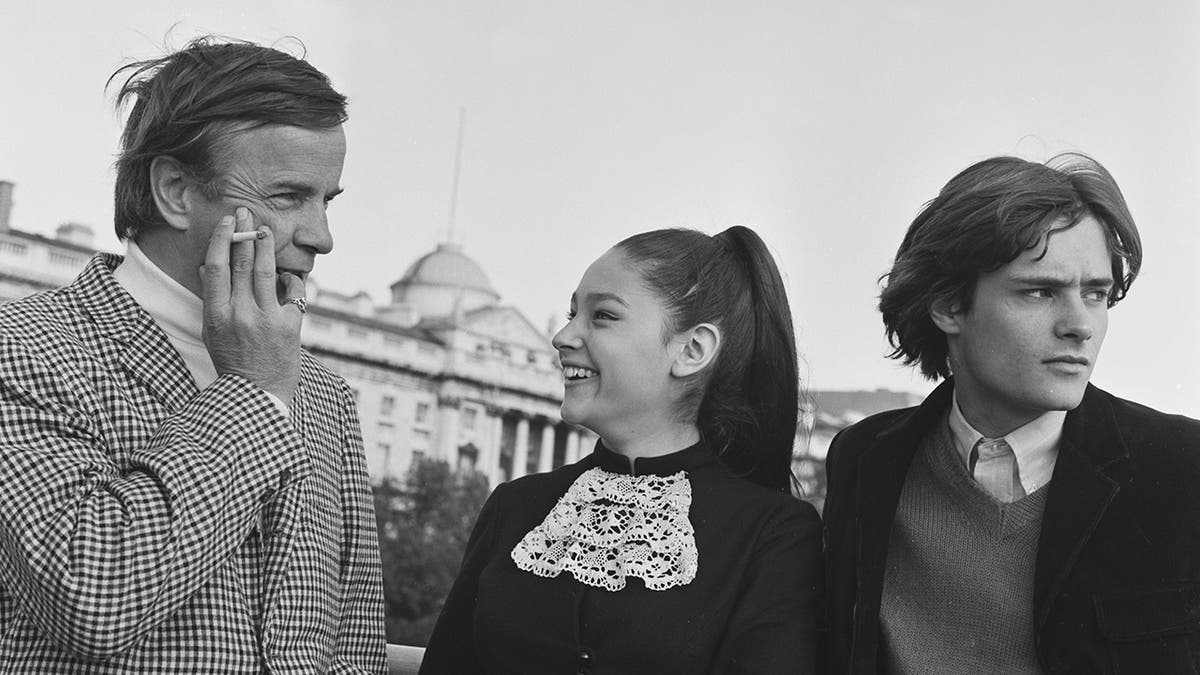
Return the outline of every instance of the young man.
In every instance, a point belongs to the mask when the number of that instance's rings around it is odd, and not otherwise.
[[[259,45],[199,39],[177,53],[129,67],[117,101],[132,102],[117,166],[115,230],[128,244],[127,256],[97,255],[72,285],[0,306],[0,634],[0,662],[18,672],[293,672],[360,673],[384,669],[382,593],[375,523],[355,407],[347,385],[299,348],[305,274],[333,246],[324,208],[339,191],[345,152],[345,99],[321,72],[302,60]]]
[[[874,415],[840,433],[827,456],[828,494],[825,508],[830,672],[874,673],[991,672],[1196,672],[1200,652],[1200,421],[1167,415],[1105,393],[1088,382],[1104,339],[1109,309],[1125,296],[1141,265],[1140,237],[1116,183],[1103,167],[1084,156],[1065,156],[1045,166],[1005,156],[976,163],[951,180],[909,227],[881,296],[880,307],[895,357],[919,366],[926,377],[946,379],[919,407]]]

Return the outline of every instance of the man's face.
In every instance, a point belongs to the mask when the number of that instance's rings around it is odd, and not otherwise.
[[[1075,226],[1048,236],[1044,257],[1039,245],[997,270],[980,275],[969,313],[933,313],[935,322],[947,335],[957,396],[965,417],[978,431],[989,436],[1001,436],[1051,410],[1071,410],[1080,403],[1107,329],[1107,301],[1113,285],[1110,254],[1101,225],[1090,215]]]
[[[342,128],[316,129],[277,125],[270,125],[232,132],[219,156],[218,195],[212,199],[198,193],[195,210],[189,215],[189,248],[196,256],[194,269],[203,264],[208,241],[214,228],[223,216],[232,214],[238,206],[246,206],[253,216],[255,226],[265,226],[273,231],[277,274],[292,273],[304,280],[312,270],[316,255],[331,252],[333,245],[326,214],[327,203],[341,192],[340,182],[346,151],[346,140]]]

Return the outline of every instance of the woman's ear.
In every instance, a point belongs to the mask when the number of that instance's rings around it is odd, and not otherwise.
[[[155,203],[164,221],[174,229],[185,231],[189,228],[192,194],[188,191],[192,186],[192,182],[180,163],[170,156],[158,156],[151,161],[149,178],[151,190]]]
[[[676,337],[677,343],[682,343],[671,368],[671,374],[676,377],[682,378],[691,376],[702,371],[713,362],[721,346],[721,332],[714,324],[702,323]]]

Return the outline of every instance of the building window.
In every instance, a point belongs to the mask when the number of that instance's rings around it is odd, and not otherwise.
[[[394,434],[395,428],[392,422],[379,422],[377,426],[377,432],[380,438],[391,438]]]
[[[384,395],[381,400],[380,409],[380,415],[385,416],[390,416],[393,414],[395,407],[395,397],[390,395]]]
[[[392,461],[392,445],[387,442],[381,441],[376,443],[378,459],[378,466],[383,475],[389,474]]]
[[[468,431],[472,431],[475,429],[478,413],[477,409],[473,408],[464,408],[462,420],[462,428]]]
[[[427,429],[414,428],[413,431],[413,438],[416,444],[427,447],[431,438],[431,432]]]
[[[414,418],[416,423],[420,424],[424,424],[428,423],[430,408],[430,404],[426,402],[418,402],[416,406],[415,416]]]
[[[469,444],[459,447],[456,468],[459,472],[475,471],[477,464],[478,450],[473,444]]]

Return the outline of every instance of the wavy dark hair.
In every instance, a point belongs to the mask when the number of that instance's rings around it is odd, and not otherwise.
[[[211,197],[216,194],[223,148],[235,131],[271,124],[327,129],[346,122],[346,97],[332,88],[329,78],[304,60],[273,48],[206,35],[191,41],[183,49],[160,58],[135,62],[117,69],[108,80],[108,85],[125,76],[115,100],[118,111],[133,101],[124,129],[116,169],[114,226],[119,239],[135,239],[143,229],[165,224],[153,200],[150,183],[150,165],[157,156],[174,157]]]
[[[893,350],[889,356],[908,365],[918,364],[927,379],[950,377],[947,337],[932,321],[929,310],[938,305],[969,313],[979,275],[996,270],[1028,250],[1046,246],[1053,233],[1074,227],[1089,214],[1103,226],[1110,253],[1114,286],[1107,303],[1111,307],[1124,298],[1140,269],[1143,256],[1139,233],[1116,181],[1102,165],[1086,155],[1071,153],[1056,156],[1044,165],[1012,157],[995,157],[973,164],[949,181],[936,198],[927,204],[909,227],[890,271],[880,278],[884,285],[878,306]]]
[[[664,229],[634,235],[615,245],[629,259],[649,289],[663,300],[670,325],[664,327],[665,337],[705,322],[718,326],[723,340],[713,363],[690,382],[679,413],[686,420],[694,414],[702,436],[733,472],[770,489],[787,492],[792,482],[791,457],[797,423],[799,379],[793,326],[785,287],[777,267],[763,240],[750,228],[734,226],[714,236],[687,229]]]

